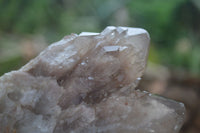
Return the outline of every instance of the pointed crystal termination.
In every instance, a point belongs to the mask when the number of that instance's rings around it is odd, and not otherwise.
[[[149,35],[145,30],[137,28],[121,27],[116,27],[110,26],[100,33],[96,33],[84,32],[79,35],[72,34],[63,38],[62,40],[51,45],[39,55],[19,70],[8,73],[0,78],[0,132],[35,133],[66,133],[70,132],[81,133],[92,133],[96,132],[103,133],[130,133],[134,132],[143,133],[151,133],[155,132],[164,133],[177,133],[183,123],[185,110],[184,105],[171,100],[164,99],[157,96],[153,96],[147,93],[134,90],[140,78],[143,74],[145,69],[148,53],[149,39]]]

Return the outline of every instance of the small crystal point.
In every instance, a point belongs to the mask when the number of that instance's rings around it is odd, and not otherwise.
[[[147,133],[152,132],[173,133],[177,133],[183,122],[185,109],[183,105],[171,100],[164,99],[147,93],[134,90],[145,70],[147,60],[149,43],[149,34],[144,29],[124,27],[118,27],[110,26],[100,33],[92,33],[84,32],[79,35],[72,34],[63,38],[62,40],[51,45],[23,67],[19,70],[8,73],[0,78],[0,132],[39,133],[64,133],[68,132],[83,133],[105,132],[116,133],[130,133],[134,132]]]

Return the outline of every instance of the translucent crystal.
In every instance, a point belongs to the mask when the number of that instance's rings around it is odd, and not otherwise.
[[[141,133],[151,133],[155,132],[166,133],[177,133],[182,125],[184,117],[184,105],[171,100],[164,99],[157,96],[153,96],[147,93],[134,90],[137,84],[144,72],[148,55],[149,35],[145,30],[137,28],[121,27],[116,27],[110,26],[100,33],[92,33],[84,32],[79,35],[72,34],[63,38],[62,40],[51,45],[38,56],[19,70],[8,73],[0,78],[0,132],[33,133],[66,133],[71,132],[92,133],[97,132],[101,133],[105,132],[116,133],[130,133],[134,132]]]

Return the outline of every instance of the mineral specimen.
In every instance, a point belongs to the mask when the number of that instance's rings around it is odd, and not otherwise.
[[[92,33],[84,32],[79,35],[73,34],[65,37],[60,41],[51,45],[45,50],[41,54],[19,70],[8,73],[0,78],[0,133],[97,133],[177,133],[183,122],[185,109],[183,104],[170,100],[165,99],[148,93],[135,90],[137,84],[144,72],[148,53],[149,35],[145,30],[137,28],[119,27],[114,27],[110,26],[100,33]]]

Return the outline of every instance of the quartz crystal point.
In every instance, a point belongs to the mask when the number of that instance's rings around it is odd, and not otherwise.
[[[0,133],[97,133],[177,133],[183,123],[185,109],[183,104],[146,93],[138,90],[134,90],[140,78],[143,74],[145,69],[148,54],[149,36],[145,30],[137,28],[121,27],[114,27],[110,26],[100,33],[92,33],[84,32],[78,35],[72,34],[63,38],[62,40],[51,45],[38,56],[19,70],[8,73],[0,78]]]

